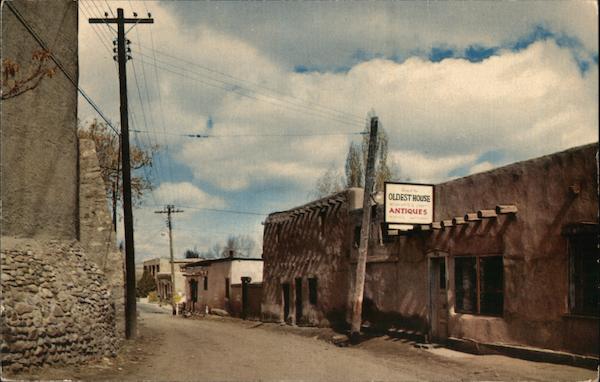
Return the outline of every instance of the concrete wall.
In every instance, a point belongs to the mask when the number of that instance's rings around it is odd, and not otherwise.
[[[76,131],[77,123],[77,90],[58,69],[54,77],[44,79],[38,88],[14,98],[2,101],[0,117],[1,164],[2,236],[53,238],[70,240],[78,238],[77,143]],[[77,3],[69,0],[51,0],[29,1],[18,0],[11,2],[45,42],[75,81],[78,77],[78,20]],[[2,9],[2,59],[10,58],[26,70],[33,52],[41,48],[4,3]]]
[[[263,261],[260,259],[254,259],[252,260],[233,260],[231,263],[231,267],[230,280],[231,284],[236,284],[242,282],[241,277],[251,277],[251,283],[261,283],[263,278]]]
[[[597,222],[596,145],[588,145],[437,185],[435,191],[435,220],[447,219],[480,209],[492,208],[499,204],[516,204],[519,210],[515,217],[505,216],[459,227],[434,232],[427,244],[428,249],[449,253],[448,267],[450,316],[448,329],[450,336],[475,340],[480,342],[525,345],[584,354],[598,355],[599,318],[577,317],[570,314],[568,305],[569,285],[569,266],[568,239],[560,232],[566,224],[581,222]],[[501,318],[459,313],[455,311],[454,260],[457,255],[486,253],[503,255],[504,270],[504,313]],[[572,193],[568,187],[575,185],[581,190],[578,194]]]
[[[104,182],[101,176],[94,141],[82,139],[79,143],[79,169],[80,173],[79,200],[80,205],[79,212],[80,243],[87,256],[104,274],[108,283],[115,306],[117,320],[118,332],[123,336],[125,331],[124,316],[125,290],[124,260],[123,255],[116,247],[115,233],[112,226],[112,219],[107,202]]]
[[[280,322],[285,321],[300,324],[308,324],[326,326],[343,322],[345,318],[349,283],[349,261],[353,231],[349,212],[359,206],[362,199],[362,192],[358,189],[351,189],[285,212],[271,214],[265,224],[263,246],[264,269],[263,274],[263,295],[261,312],[263,320]],[[301,278],[303,316],[296,320],[295,283],[296,278]],[[310,304],[308,281],[312,277],[317,278],[317,305]],[[290,285],[290,303],[289,316],[284,318],[283,282]]]

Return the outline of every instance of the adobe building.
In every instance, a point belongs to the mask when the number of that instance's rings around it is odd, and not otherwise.
[[[186,310],[193,312],[203,312],[218,308],[231,312],[232,285],[241,284],[260,283],[263,279],[263,259],[256,258],[235,257],[232,250],[229,257],[214,259],[205,259],[186,264],[182,269],[185,278],[186,300]]]
[[[173,288],[171,284],[171,274],[170,259],[161,257],[143,261],[143,272],[148,273],[154,277],[157,287],[157,294],[160,300],[170,301]],[[197,261],[197,259],[174,259],[174,272],[175,290],[178,295],[183,296],[185,295],[185,281],[182,268],[187,264]]]
[[[561,361],[577,359],[597,363],[599,326],[598,293],[599,278],[597,241],[598,231],[597,144],[591,144],[435,185],[434,223],[395,235],[384,225],[383,205],[374,206],[368,255],[362,319],[375,326],[402,328],[418,331],[435,341],[449,344],[472,351],[501,351],[533,358],[540,351]],[[313,218],[305,225],[299,224],[302,208],[286,211],[287,222],[274,220],[282,213],[271,214],[265,225],[265,293],[263,297],[263,315],[265,319],[322,325],[316,316],[348,314],[358,249],[358,238],[363,213],[357,204],[356,208],[324,223],[333,230],[326,229],[316,245],[311,238],[318,233],[319,222]],[[317,298],[335,295],[336,306],[311,305],[306,302],[305,282],[298,283],[302,291],[296,299],[296,278],[318,276]],[[337,265],[316,267],[312,264],[327,264],[332,262]],[[292,317],[286,315],[286,303]]]
[[[352,188],[287,211],[273,213],[269,215],[264,224],[263,255],[264,265],[262,316],[264,321],[323,326],[334,325],[345,321],[351,266],[349,261],[354,230],[350,213],[361,206],[363,191],[357,188]]]

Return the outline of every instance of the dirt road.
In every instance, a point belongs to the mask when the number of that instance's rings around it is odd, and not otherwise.
[[[126,345],[123,352],[115,361],[107,360],[103,363],[70,371],[45,370],[27,377],[34,378],[69,378],[89,380],[146,380],[157,381],[276,380],[340,381],[491,380],[561,380],[580,381],[593,379],[596,372],[571,367],[518,360],[500,356],[475,356],[443,349],[425,350],[385,337],[371,339],[356,347],[340,348],[316,338],[319,332],[315,329],[297,329],[217,317],[198,319],[173,317],[167,309],[139,304],[141,335],[139,339]]]

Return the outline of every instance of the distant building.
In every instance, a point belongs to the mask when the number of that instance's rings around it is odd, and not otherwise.
[[[157,294],[160,300],[170,301],[171,295],[173,289],[171,285],[171,274],[170,259],[161,257],[143,261],[143,272],[149,273],[151,275],[155,278],[157,287]],[[191,262],[197,261],[197,259],[174,259],[175,269],[174,268],[175,291],[185,299],[185,283],[182,272],[182,267]]]
[[[188,310],[201,312],[215,308],[231,311],[232,305],[232,295],[231,290],[233,284],[251,283],[255,285],[262,282],[263,276],[263,261],[259,258],[251,258],[235,257],[232,253],[230,257],[214,259],[201,260],[186,264],[183,268],[183,274],[185,278],[186,298],[186,306]]]
[[[598,242],[597,144],[591,144],[435,185],[434,204],[434,224],[393,236],[384,223],[384,205],[373,206],[363,305],[363,321],[382,328],[397,327],[419,332],[437,341],[477,351],[517,349],[524,355],[524,348],[546,349],[597,358],[599,349]],[[322,325],[348,322],[362,217],[362,192],[351,189],[287,211],[270,214],[266,221],[263,245],[264,271],[262,314],[264,320],[301,324]]]

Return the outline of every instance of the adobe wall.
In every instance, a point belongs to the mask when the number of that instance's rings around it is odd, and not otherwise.
[[[252,283],[248,285],[248,298],[247,300],[248,304],[246,314],[248,319],[260,319],[261,315],[262,285],[261,283]],[[242,284],[232,284],[230,289],[231,297],[229,303],[229,313],[233,316],[240,317],[242,313]]]
[[[381,226],[383,219],[383,206],[378,204],[376,212],[372,217],[371,229],[365,278],[362,317],[372,325],[382,329],[393,326],[425,332],[428,326],[427,319],[427,307],[428,279],[422,275],[427,275],[427,259],[424,253],[424,238],[420,236],[408,237],[393,237],[388,243],[384,242]],[[352,252],[351,271],[350,276],[352,289],[355,276],[356,259],[358,255],[358,246],[354,244]],[[353,213],[353,227],[360,227],[362,218],[362,209]]]
[[[106,195],[105,186],[101,174],[94,142],[86,139],[80,139],[79,144],[79,166],[80,174],[79,179],[80,183],[79,190],[79,215],[80,243],[86,255],[104,274],[111,290],[111,295],[115,305],[118,329],[118,333],[124,335],[125,326],[124,321],[125,286],[124,265],[124,256],[116,247],[115,233],[112,226],[112,220]]]
[[[14,98],[2,100],[0,116],[1,167],[2,236],[34,237],[71,240],[78,238],[77,145],[76,129],[77,125],[77,90],[58,69],[52,78],[45,78],[37,88]],[[17,0],[11,2],[46,43],[74,80],[78,80],[78,20],[77,3],[69,0],[52,0],[30,1]],[[3,2],[2,7],[2,59],[13,59],[26,71],[33,52],[42,49]]]
[[[264,266],[263,277],[262,320],[280,322],[287,320],[295,323],[295,278],[302,278],[302,294],[303,316],[299,324],[308,324],[326,326],[344,321],[346,312],[349,276],[349,261],[352,232],[349,210],[355,209],[362,197],[360,190],[351,189],[285,212],[271,214],[265,224],[263,244],[263,256]],[[309,303],[308,277],[317,277],[317,305]],[[291,293],[289,316],[284,318],[283,283],[289,283]]]
[[[437,185],[435,189],[435,220],[448,219],[481,209],[489,209],[500,204],[516,204],[519,210],[514,219],[506,215],[476,223],[434,232],[427,243],[428,251],[437,250],[450,254],[448,266],[450,316],[449,321],[449,336],[470,339],[480,342],[524,345],[594,355],[598,354],[598,318],[585,318],[569,315],[568,301],[569,287],[569,259],[566,236],[561,235],[561,230],[566,224],[586,221],[597,222],[596,144],[580,147]],[[504,313],[501,318],[458,313],[454,311],[454,255],[502,254],[504,266]],[[568,187],[573,185],[581,189],[577,195]]]

